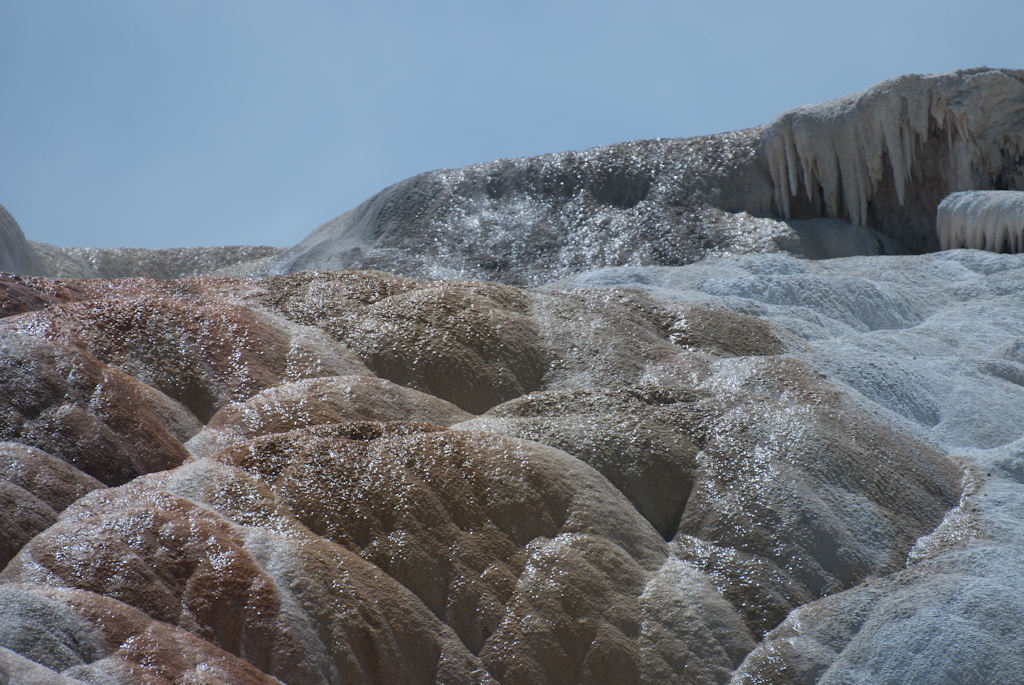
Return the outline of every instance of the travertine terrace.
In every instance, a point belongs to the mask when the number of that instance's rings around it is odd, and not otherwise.
[[[645,141],[429,173],[391,187],[287,249],[247,247],[154,251],[68,249],[29,243],[12,216],[0,210],[0,644],[0,683],[83,685],[238,683],[750,684],[1010,683],[1024,673],[1024,525],[1024,256],[1004,225],[1022,189],[1023,72],[981,68],[930,76],[907,75],[834,102],[791,110],[764,127],[697,139]]]

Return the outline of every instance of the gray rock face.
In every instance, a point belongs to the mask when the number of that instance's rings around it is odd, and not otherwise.
[[[571,152],[494,162],[422,174],[388,188],[356,208],[318,228],[290,251],[267,265],[267,273],[287,273],[307,269],[376,268],[419,277],[481,278],[519,285],[535,285],[590,268],[615,265],[684,264],[716,254],[779,251],[775,238],[800,243],[793,230],[783,223],[751,215],[769,213],[772,189],[768,171],[755,161],[759,128],[698,138],[645,140]]]
[[[940,249],[935,230],[936,206],[952,190],[1024,189],[1024,72],[980,68],[935,75],[899,77],[841,99],[787,111],[765,127],[695,138],[634,141],[582,151],[506,160],[421,174],[386,189],[354,209],[321,226],[295,247],[264,265],[262,273],[288,273],[308,269],[371,268],[426,278],[477,278],[517,285],[537,285],[590,269],[612,266],[680,265],[723,255],[783,251],[813,259],[866,255],[920,253]]]
[[[236,246],[156,249],[128,248],[99,249],[95,248],[62,247],[30,241],[30,247],[38,255],[41,269],[37,274],[58,278],[117,278],[142,276],[165,279],[210,275],[229,276],[244,276],[286,249],[264,246]]]
[[[15,218],[0,204],[0,272],[10,272],[23,275],[44,275],[44,269],[33,248],[26,240],[21,228]]]

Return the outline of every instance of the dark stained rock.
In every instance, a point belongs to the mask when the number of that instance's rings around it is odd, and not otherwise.
[[[3,573],[2,579],[8,582],[45,582],[49,585],[84,590],[118,600],[143,611],[150,618],[183,628],[220,649],[244,659],[266,673],[290,673],[297,681],[315,682],[315,675],[301,659],[304,649],[280,615],[282,600],[271,579],[242,548],[243,538],[229,523],[197,506],[167,493],[120,492],[99,493],[80,503],[58,523],[28,545]]]
[[[157,670],[187,669],[190,658],[217,656],[231,665],[231,654],[286,683],[363,682],[430,683],[492,683],[476,659],[410,592],[349,551],[311,534],[275,502],[271,491],[242,472],[205,461],[188,467],[87,497],[73,506],[61,521],[31,542],[0,576],[0,588],[25,588],[66,602],[105,638],[105,659],[140,661]],[[240,526],[209,509],[168,491],[186,490],[220,510],[244,518],[250,525]],[[151,638],[131,640],[140,625]]]
[[[55,305],[40,311],[7,318],[0,325],[7,331],[19,331],[80,348],[163,392],[189,408],[199,419],[206,421],[226,402],[245,399],[286,379],[317,375],[368,372],[351,354],[315,330],[305,330],[226,300],[204,296],[169,298],[160,293],[147,292],[134,296]]]
[[[691,393],[633,386],[616,390],[584,390],[537,392],[497,406],[479,418],[456,425],[458,429],[486,431],[540,442],[562,450],[588,463],[619,489],[662,536],[669,540],[674,536],[692,488],[698,448],[690,440],[686,424],[693,424],[692,410],[679,410],[676,404],[692,405],[697,398]]]
[[[372,272],[314,272],[275,277],[255,282],[242,297],[298,323],[321,328],[354,352],[377,375],[450,401],[470,413],[480,413],[502,402],[536,390],[638,382],[644,377],[680,375],[683,366],[702,367],[709,354],[775,354],[788,349],[802,349],[802,344],[785,331],[749,316],[702,307],[665,307],[639,291],[626,289],[561,292],[531,292],[485,283],[433,283]]]
[[[545,390],[569,390],[655,384],[687,391],[712,373],[710,365],[716,358],[738,354],[765,355],[802,351],[806,344],[779,327],[753,317],[711,308],[656,301],[643,291],[627,288],[534,292],[531,310],[552,360],[545,381]]]
[[[63,282],[42,278],[7,274],[0,276],[0,318],[43,309],[48,305],[64,302],[76,302],[89,297],[79,286],[80,282],[69,281]]]
[[[55,671],[59,668],[69,680],[41,680],[61,685],[66,682],[150,684],[199,683],[214,685],[272,685],[280,682],[250,665],[179,628],[157,621],[125,604],[91,592],[61,589],[36,585],[5,585],[1,587],[7,609],[2,619],[4,639],[15,644],[11,650]]]
[[[22,313],[43,309],[46,305],[51,304],[59,300],[44,293],[36,291],[22,283],[22,279],[15,275],[1,275],[0,280],[0,318]]]
[[[89,492],[104,487],[102,483],[65,462],[33,447],[16,443],[0,443],[0,479],[18,486],[30,492],[58,513],[62,511],[75,501]]]
[[[34,446],[61,459],[106,485],[121,484],[141,474],[178,466],[188,455],[181,442],[200,428],[185,410],[164,395],[79,350],[13,331],[4,331],[0,342],[0,439]]]
[[[0,525],[2,529],[0,536],[0,569],[30,540],[37,534],[52,525],[57,520],[57,513],[51,507],[28,491],[8,481],[0,480]]]
[[[315,272],[265,279],[248,299],[301,324],[317,326],[351,349],[374,373],[393,382],[440,397],[472,413],[480,413],[501,402],[538,388],[547,369],[547,361],[537,329],[525,311],[529,303],[526,294],[511,288],[485,283],[450,284],[418,281],[376,273],[321,273]]]
[[[809,600],[850,587],[867,577],[900,569],[917,538],[934,528],[959,498],[961,473],[936,450],[890,429],[847,400],[843,393],[799,362],[783,357],[741,357],[714,363],[706,379],[689,392],[654,385],[605,390],[595,389],[534,393],[498,406],[479,418],[455,426],[534,440],[565,450],[596,468],[668,539],[674,538],[673,553],[708,572],[758,636],[777,625],[790,610]],[[734,320],[726,317],[724,347],[735,334]]]
[[[301,380],[284,384],[264,391],[244,402],[229,404],[218,412],[201,432],[186,445],[195,456],[210,456],[225,447],[264,435],[323,424],[353,421],[404,421],[425,422],[446,426],[468,419],[472,416],[448,402],[415,390],[396,385],[384,379],[359,376],[344,376]]]
[[[274,580],[283,595],[295,598],[281,609],[303,637],[309,660],[318,664],[328,682],[465,683],[493,683],[476,656],[470,653],[457,636],[409,591],[385,573],[347,549],[310,532],[264,482],[241,470],[208,460],[201,460],[150,479],[161,488],[201,503],[243,527],[246,550]]]
[[[80,497],[93,490],[103,488],[103,484],[67,463],[35,448],[15,443],[0,443],[0,532],[0,570],[33,537],[54,523],[59,513]]]
[[[598,473],[566,454],[537,444],[466,431],[449,431],[420,424],[338,424],[267,436],[220,452],[215,459],[237,465],[266,481],[281,500],[313,531],[359,553],[414,592],[432,612],[448,624],[500,682],[641,682],[646,674],[680,675],[683,667],[721,683],[753,643],[737,616],[701,574],[690,567],[684,582],[664,586],[658,600],[644,599],[646,590],[679,562],[669,562],[662,539]],[[687,645],[673,663],[642,637],[641,625],[656,623],[668,639],[686,643],[681,632],[690,627],[663,621],[670,606],[689,608],[697,624],[730,626]]]
[[[0,204],[0,272],[11,272],[17,274],[44,276],[44,269],[31,245],[26,240],[21,228],[18,223],[5,207]]]

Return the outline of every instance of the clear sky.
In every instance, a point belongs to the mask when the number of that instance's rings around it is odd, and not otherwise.
[[[319,0],[0,0],[0,198],[31,239],[67,246],[148,247],[236,244],[293,245],[321,223],[347,210],[388,185],[419,172],[508,157],[584,148],[631,139],[701,135],[757,125],[794,106],[831,99],[907,72],[938,72],[979,65],[1024,68],[1019,29],[1024,25],[1024,0],[989,0],[984,3],[944,0],[717,0],[529,0],[507,1],[465,0],[347,2]]]

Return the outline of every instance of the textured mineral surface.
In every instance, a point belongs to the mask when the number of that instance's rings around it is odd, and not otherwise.
[[[424,173],[387,188],[357,207],[317,228],[296,246],[261,265],[264,273],[287,273],[307,269],[374,268],[428,278],[477,278],[519,285],[537,285],[597,267],[683,265],[711,257],[779,251],[815,259],[867,255],[912,254],[939,250],[936,209],[945,196],[956,191],[1024,191],[1024,70],[979,67],[941,74],[902,76],[839,99],[786,111],[765,126],[708,136],[632,141],[580,151],[504,160]]]
[[[1016,501],[1020,467],[1024,262],[1017,256],[955,251],[939,255],[809,262],[783,256],[735,258],[676,268],[604,269],[536,291],[479,282],[432,282],[374,272],[317,272],[261,279],[12,280],[11,301],[31,303],[1,320],[3,401],[0,470],[4,478],[2,665],[16,682],[388,682],[613,683],[849,682],[852,673],[918,674],[911,643],[902,662],[879,653],[925,629],[972,645],[980,654],[952,673],[1002,673],[1014,664],[1021,629],[1006,619],[978,623],[968,606],[990,594],[986,569],[1015,551],[1015,528],[1001,512]],[[933,625],[938,611],[959,611],[969,632]],[[1002,409],[982,413],[970,398],[985,395]],[[950,583],[966,583],[977,599],[968,601]],[[953,336],[965,316],[977,333]]]
[[[171,251],[91,250],[29,244],[8,214],[0,213],[0,355],[0,685],[169,685],[273,683],[704,684],[980,684],[1020,682],[1024,654],[1024,258],[1011,234],[1016,196],[954,195],[947,228],[934,232],[938,202],[951,191],[1020,191],[1024,72],[981,68],[939,75],[902,77],[840,100],[786,112],[766,127],[696,139],[647,141],[425,174],[394,186],[318,230],[293,249],[219,248]],[[943,236],[964,236],[967,248],[929,253]]]

